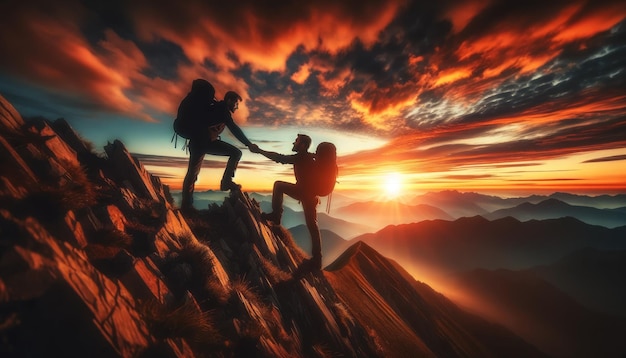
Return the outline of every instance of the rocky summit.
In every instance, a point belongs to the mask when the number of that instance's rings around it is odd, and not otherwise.
[[[144,169],[119,140],[108,144],[99,154],[63,120],[25,119],[0,95],[0,298],[0,357],[388,357],[395,346],[380,338],[394,336],[393,332],[379,332],[362,316],[394,309],[397,305],[381,302],[367,311],[359,306],[358,294],[368,293],[342,284],[339,274],[301,269],[306,256],[283,227],[269,225],[260,219],[259,204],[244,192],[233,192],[220,204],[184,214],[175,206],[167,186]],[[402,334],[395,337],[414,341],[420,355],[431,356],[444,352],[452,356],[490,355],[490,343],[471,333],[466,334],[464,349],[451,349],[455,344],[446,344],[445,330],[438,330],[438,338],[418,337],[422,332],[411,327],[435,325],[438,319],[434,314],[425,314],[402,326]],[[541,355],[523,342],[515,341],[511,349],[523,348],[523,352]],[[405,297],[419,297],[410,284],[402,285]],[[393,314],[393,318],[402,323],[402,311]],[[380,292],[371,297],[390,300]],[[353,271],[352,277],[367,277]],[[402,307],[410,310],[410,301]],[[422,302],[420,310],[429,310]],[[431,320],[421,324],[416,319]],[[372,254],[378,261],[386,259]]]
[[[53,122],[41,119],[25,121],[5,99],[0,97],[0,198],[0,356],[128,357],[259,356],[373,356],[376,351],[365,330],[349,318],[341,302],[322,274],[304,272],[295,280],[292,275],[304,258],[285,229],[261,223],[259,205],[245,193],[234,192],[220,205],[184,215],[174,206],[168,188],[143,168],[119,141],[107,144],[104,155],[97,155],[62,118]]]

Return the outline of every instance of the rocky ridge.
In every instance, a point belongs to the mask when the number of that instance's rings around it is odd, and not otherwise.
[[[232,193],[223,203],[191,215],[182,215],[173,204],[168,188],[145,170],[120,141],[107,144],[104,154],[96,154],[64,120],[26,120],[0,95],[0,327],[0,356],[118,356],[127,357],[260,356],[283,357],[314,356],[378,356],[382,354],[364,328],[354,320],[322,273],[309,273],[300,279],[284,283],[302,262],[304,256],[283,227],[271,227],[259,220],[259,204],[245,193]]]

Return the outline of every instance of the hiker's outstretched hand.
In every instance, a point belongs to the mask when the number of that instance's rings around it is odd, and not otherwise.
[[[248,147],[249,150],[253,153],[259,153],[260,151],[260,147],[259,149],[258,145],[254,144],[250,144]]]

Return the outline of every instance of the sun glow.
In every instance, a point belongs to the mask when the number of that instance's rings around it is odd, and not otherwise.
[[[384,187],[383,188],[386,195],[390,198],[394,198],[398,197],[401,193],[402,189],[402,179],[399,173],[390,173],[385,176],[384,184],[383,182]]]

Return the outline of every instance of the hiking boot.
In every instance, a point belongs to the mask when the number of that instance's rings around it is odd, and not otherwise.
[[[281,221],[281,213],[275,212],[272,212],[268,213],[261,213],[261,219],[271,222],[273,222],[278,225],[280,225]]]
[[[221,182],[220,189],[221,191],[225,191],[240,190],[242,186],[236,183],[231,180],[222,180]]]

